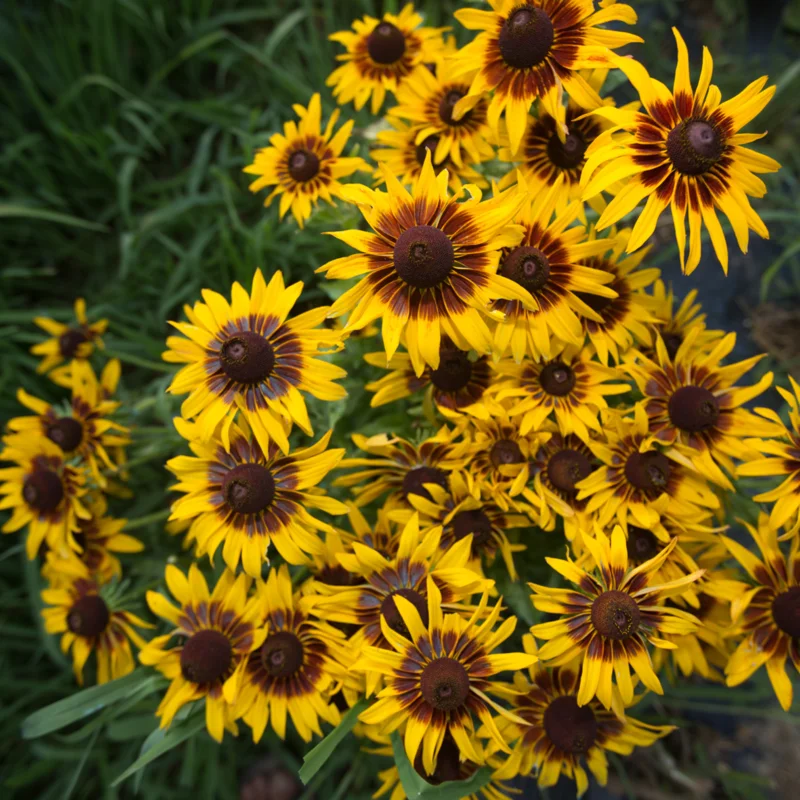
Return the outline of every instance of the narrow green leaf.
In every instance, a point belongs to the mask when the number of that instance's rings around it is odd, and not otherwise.
[[[369,704],[366,699],[362,699],[344,715],[339,725],[324,738],[319,744],[306,754],[303,765],[299,771],[299,776],[302,782],[306,785],[321,768],[347,734],[352,730],[356,723],[359,715]]]
[[[286,16],[274,29],[266,41],[264,48],[264,55],[268,60],[272,60],[276,50],[282,42],[292,30],[296,26],[303,20],[306,15],[306,11],[301,8],[294,11]]]
[[[62,213],[41,208],[11,204],[0,204],[0,217],[19,217],[63,224],[100,232],[107,232],[108,228],[104,225]]]

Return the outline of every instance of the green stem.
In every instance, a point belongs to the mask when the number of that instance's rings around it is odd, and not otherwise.
[[[133,519],[128,521],[124,529],[125,532],[146,526],[154,522],[165,520],[169,517],[170,511],[169,509],[164,509],[144,516]]]

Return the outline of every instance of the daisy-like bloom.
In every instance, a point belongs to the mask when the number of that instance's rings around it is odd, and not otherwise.
[[[441,342],[439,368],[433,369],[427,366],[420,377],[416,375],[410,356],[406,353],[398,352],[387,362],[384,352],[366,354],[364,358],[370,365],[391,370],[389,374],[365,386],[367,391],[376,392],[369,405],[377,407],[425,390],[424,403],[428,408],[432,402],[445,417],[452,418],[465,414],[488,420],[491,404],[487,392],[495,372],[487,356],[471,357],[469,352],[461,350],[444,335]]]
[[[518,363],[526,353],[533,359],[550,358],[553,334],[562,342],[580,345],[585,340],[580,316],[602,322],[602,317],[585,302],[586,295],[614,298],[615,292],[603,284],[613,281],[613,276],[607,272],[583,266],[581,262],[607,252],[613,244],[610,240],[588,240],[585,228],[580,225],[569,227],[581,213],[582,205],[579,201],[572,203],[554,218],[555,209],[563,184],[563,178],[559,177],[549,189],[533,196],[534,200],[525,203],[516,220],[523,226],[524,234],[518,244],[503,248],[498,273],[514,282],[527,298],[528,304],[515,300],[494,302],[494,309],[503,313],[503,319],[496,324],[494,335],[494,352],[497,357],[503,356],[509,349]]]
[[[323,306],[287,320],[288,314],[303,289],[301,281],[285,288],[282,272],[275,272],[267,286],[260,269],[255,271],[250,296],[238,282],[233,284],[231,304],[217,292],[202,290],[205,303],[197,302],[193,308],[184,307],[190,322],[170,322],[182,335],[167,338],[168,351],[163,354],[164,361],[186,364],[175,376],[168,390],[175,394],[191,393],[182,405],[181,412],[185,419],[197,418],[201,437],[209,441],[221,422],[221,440],[226,449],[230,446],[230,426],[239,412],[244,416],[263,450],[267,452],[271,439],[288,455],[287,429],[295,422],[308,436],[313,433],[301,389],[322,400],[337,400],[345,396],[345,390],[333,382],[347,374],[341,368],[315,357],[324,350],[341,346],[341,333],[320,327],[329,309]]]
[[[425,620],[430,578],[438,588],[439,600],[447,611],[469,615],[472,611],[471,596],[491,587],[495,583],[470,568],[472,539],[468,536],[454,544],[443,553],[440,544],[442,530],[440,526],[429,528],[423,537],[420,531],[419,515],[414,511],[400,534],[396,554],[390,558],[368,546],[354,541],[351,552],[338,554],[339,562],[349,574],[355,576],[351,586],[327,586],[318,582],[313,586],[320,594],[315,603],[315,614],[328,621],[358,626],[350,642],[354,652],[360,652],[364,644],[389,647],[382,628],[384,623],[397,632],[407,633],[395,601],[398,596],[413,604]],[[370,693],[374,686],[373,676],[367,681]]]
[[[627,531],[629,524],[650,530],[659,523],[662,515],[696,521],[706,518],[720,506],[719,499],[700,474],[693,469],[691,461],[674,448],[664,451],[658,445],[658,440],[648,431],[648,416],[643,402],[635,406],[633,420],[618,413],[605,415],[606,441],[595,440],[589,446],[601,465],[594,472],[577,483],[578,498],[587,502],[586,513],[594,517],[602,528],[613,521]]]
[[[401,438],[384,434],[368,437],[354,433],[352,439],[356,446],[371,457],[349,458],[341,461],[340,468],[361,467],[358,471],[337,478],[332,485],[352,487],[355,505],[362,507],[389,492],[383,506],[387,508],[399,505],[408,505],[408,494],[415,494],[430,497],[425,484],[435,484],[447,489],[447,477],[453,470],[465,468],[471,457],[471,444],[469,440],[455,441],[461,432],[460,428],[450,429],[445,425],[433,436],[428,438],[418,445]]]
[[[68,411],[60,408],[29,394],[20,388],[17,393],[17,400],[36,415],[8,420],[9,429],[27,437],[44,436],[57,445],[67,460],[77,457],[87,465],[96,483],[102,488],[106,485],[105,470],[113,472],[117,468],[111,456],[115,449],[130,444],[129,430],[108,417],[122,404],[104,398],[102,388],[88,362],[76,360],[72,366],[72,397]]]
[[[481,31],[473,41],[459,52],[454,70],[456,75],[478,72],[470,85],[469,96],[454,109],[456,118],[473,103],[472,96],[494,91],[488,111],[488,122],[496,132],[500,115],[504,110],[512,154],[517,152],[523,140],[528,112],[534,100],[539,99],[542,108],[563,126],[564,110],[561,101],[562,86],[576,104],[585,109],[592,109],[604,104],[594,87],[581,75],[580,70],[616,66],[611,50],[642,39],[636,35],[596,27],[607,22],[616,21],[632,24],[638,19],[634,10],[626,4],[613,3],[595,12],[594,4],[578,0],[490,0],[491,11],[464,8],[455,12],[456,18],[468,29]]]
[[[663,688],[653,668],[647,644],[669,648],[674,646],[663,639],[663,634],[682,634],[694,631],[699,626],[696,618],[682,610],[664,605],[666,598],[683,593],[686,586],[698,580],[703,574],[702,569],[667,583],[653,582],[653,576],[669,555],[677,540],[673,540],[655,557],[632,569],[629,564],[626,539],[622,527],[616,526],[610,538],[599,532],[596,538],[585,536],[583,542],[598,569],[590,573],[568,560],[545,558],[548,564],[578,588],[562,589],[530,584],[535,593],[531,598],[537,610],[566,616],[557,620],[534,625],[530,632],[537,638],[547,640],[540,650],[538,657],[549,666],[562,666],[582,657],[581,677],[577,700],[578,706],[585,706],[596,696],[606,709],[611,708],[614,697],[613,686],[617,685],[623,706],[615,704],[615,709],[630,705],[633,700],[633,684],[630,672],[631,667],[647,689],[663,695]]]
[[[757,495],[753,498],[756,502],[774,503],[770,515],[770,524],[776,528],[796,520],[800,507],[800,387],[793,377],[788,375],[793,393],[780,387],[776,387],[788,406],[791,429],[787,428],[774,410],[767,408],[757,408],[756,413],[781,427],[767,440],[754,439],[747,441],[756,451],[760,451],[763,457],[756,457],[737,467],[738,476],[780,476],[784,480],[775,488]]]
[[[166,565],[165,580],[170,592],[178,603],[177,607],[158,592],[148,591],[146,598],[151,611],[175,626],[167,634],[153,638],[139,653],[139,660],[146,665],[155,666],[171,683],[156,712],[162,728],[168,727],[175,715],[186,704],[205,697],[206,728],[215,741],[221,742],[226,728],[235,733],[236,701],[250,654],[263,644],[266,634],[261,621],[262,601],[256,597],[247,598],[250,579],[241,573],[238,577],[226,569],[211,593],[204,577],[196,565],[192,563],[187,576],[173,565]],[[176,645],[169,647],[170,639],[178,636]]]
[[[496,776],[500,778],[536,772],[538,785],[543,788],[553,787],[562,774],[575,781],[578,798],[589,788],[587,769],[601,785],[606,786],[608,774],[607,752],[628,756],[636,746],[646,747],[674,730],[674,726],[656,726],[641,722],[626,715],[619,716],[605,708],[596,699],[579,706],[578,689],[582,677],[580,671],[565,665],[551,668],[538,664],[529,669],[527,677],[523,672],[515,673],[513,691],[508,694],[514,713],[524,721],[525,725],[503,719],[499,720],[499,727],[508,741],[516,741],[511,755]],[[526,653],[537,654],[536,646],[531,635],[525,635],[522,642]]]
[[[390,110],[391,114],[411,122],[416,131],[415,144],[420,145],[434,137],[437,141],[432,160],[435,166],[450,160],[457,168],[463,164],[462,150],[467,154],[470,164],[494,159],[494,149],[486,139],[491,135],[487,122],[488,100],[482,95],[472,95],[468,101],[471,107],[455,120],[453,110],[457,103],[467,96],[470,86],[469,81],[455,79],[451,61],[443,60],[438,63],[435,74],[427,69],[416,71],[397,91],[398,106]]]
[[[292,564],[305,564],[309,560],[305,554],[322,552],[323,545],[316,531],[333,529],[313,516],[308,509],[315,509],[334,514],[346,513],[348,507],[314,488],[339,462],[344,454],[344,449],[326,449],[331,435],[331,430],[312,446],[284,456],[273,442],[265,452],[246,426],[234,424],[230,429],[230,445],[227,451],[217,439],[206,443],[197,437],[198,427],[176,418],[176,427],[189,442],[195,457],[180,456],[167,461],[167,468],[175,474],[180,482],[171,488],[184,494],[172,506],[171,521],[192,520],[189,536],[196,544],[198,556],[208,555],[211,560],[221,544],[223,560],[232,572],[241,563],[248,576],[260,577],[271,542],[285,560]]]
[[[251,728],[254,742],[259,742],[268,723],[282,740],[286,735],[287,710],[294,727],[305,742],[310,741],[314,733],[321,737],[320,718],[335,726],[340,722],[339,710],[329,699],[330,688],[337,677],[342,677],[349,661],[343,633],[330,625],[309,617],[315,598],[293,594],[291,578],[285,564],[271,571],[266,582],[259,585],[257,592],[262,617],[266,619],[266,637],[260,647],[247,658],[240,691],[236,701],[237,712]]]
[[[0,470],[0,510],[11,510],[11,516],[2,527],[2,533],[14,533],[27,525],[26,554],[32,560],[45,540],[52,549],[59,551],[65,548],[79,549],[73,535],[78,529],[78,518],[90,519],[90,513],[83,504],[82,498],[86,493],[84,472],[68,464],[61,449],[47,438],[14,434],[4,438],[5,447],[0,454],[0,461],[11,461],[15,465]]]
[[[57,558],[57,564],[51,563],[51,567],[59,572],[60,579],[56,585],[42,591],[41,596],[46,606],[42,611],[46,633],[62,634],[60,645],[63,653],[72,653],[74,675],[79,685],[83,685],[83,670],[89,655],[94,651],[96,660],[96,678],[98,685],[120,677],[134,671],[135,663],[130,644],[130,640],[139,648],[145,647],[145,642],[135,629],[154,627],[137,616],[120,608],[112,585],[98,583],[85,565],[73,556],[69,558]],[[56,561],[51,552],[47,562]]]
[[[625,73],[641,97],[645,112],[604,107],[593,112],[615,125],[608,136],[599,137],[587,151],[587,160],[581,180],[587,200],[623,179],[628,179],[625,188],[610,202],[597,224],[601,230],[630,213],[642,199],[648,199],[635,224],[626,251],[633,252],[649,240],[663,211],[670,206],[683,270],[688,275],[698,266],[701,256],[701,225],[706,226],[719,262],[727,275],[728,249],[716,208],[729,219],[741,251],[747,253],[750,229],[766,239],[769,235],[765,225],[751,206],[747,196],[764,197],[767,188],[756,173],[776,172],[780,167],[777,161],[742,146],[763,138],[761,134],[739,133],[767,105],[776,90],[774,86],[764,89],[767,77],[756,80],[736,96],[722,103],[719,89],[711,83],[713,64],[708,48],[704,48],[703,64],[696,90],[692,91],[687,48],[677,29],[673,28],[679,54],[673,90],[650,78],[645,67],[632,59],[615,57],[615,65]],[[685,255],[687,210],[689,223],[689,254]],[[622,136],[610,135],[621,129]]]
[[[517,620],[512,616],[493,631],[500,616],[502,600],[487,615],[488,593],[483,594],[480,604],[469,619],[453,614],[443,614],[440,592],[433,579],[428,577],[427,604],[420,607],[401,596],[395,598],[397,613],[402,620],[404,632],[400,634],[382,619],[381,626],[391,649],[364,646],[361,658],[353,666],[353,670],[383,676],[386,685],[373,705],[359,715],[362,722],[380,726],[383,733],[391,732],[405,723],[404,742],[407,755],[412,765],[421,749],[423,772],[428,775],[434,772],[445,735],[449,732],[463,758],[480,764],[483,759],[472,743],[476,718],[485,725],[492,739],[501,751],[510,752],[497,727],[492,712],[510,714],[487,695],[492,689],[492,678],[502,671],[524,669],[537,661],[536,656],[520,653],[494,653],[496,649],[513,633]]]
[[[719,365],[735,347],[736,333],[729,333],[714,346],[710,353],[698,352],[694,344],[700,329],[692,327],[672,360],[660,336],[656,342],[656,360],[640,357],[630,371],[643,395],[650,433],[662,444],[676,446],[691,462],[697,472],[729,490],[733,488],[723,469],[732,476],[735,471],[733,458],[747,460],[757,452],[744,441],[749,436],[769,437],[780,435],[781,430],[774,422],[762,419],[741,407],[765,391],[771,385],[773,374],[768,371],[754,386],[740,387],[735,383],[764,357],[758,356],[724,366]]]
[[[253,163],[244,168],[244,172],[259,176],[249,187],[252,192],[257,192],[266,187],[275,187],[265,201],[265,206],[269,206],[275,197],[280,196],[279,214],[282,219],[290,208],[301,229],[320,198],[333,205],[335,197],[341,197],[341,179],[359,170],[370,171],[369,165],[359,157],[348,158],[341,155],[351,133],[354,121],[348,121],[334,134],[334,127],[339,117],[339,109],[332,113],[324,133],[321,128],[321,108],[320,95],[315,92],[307,108],[297,104],[293,107],[300,120],[285,122],[283,134],[277,133],[270,138],[271,147],[260,149],[255,155]]]
[[[31,348],[32,355],[45,356],[36,369],[38,373],[45,373],[62,363],[77,359],[88,359],[94,351],[95,347],[103,348],[102,334],[108,329],[108,320],[104,319],[89,323],[86,311],[86,304],[84,298],[78,298],[74,304],[75,324],[69,325],[44,317],[35,317],[33,322],[53,337]]]
[[[404,185],[413,185],[418,179],[429,153],[432,159],[436,152],[440,141],[439,137],[432,135],[417,144],[418,127],[409,125],[397,118],[388,115],[387,120],[391,128],[377,132],[376,143],[381,146],[370,151],[370,155],[379,164],[373,175],[378,185],[384,184],[386,171],[395,176]],[[469,154],[464,152],[460,164],[456,164],[446,157],[438,163],[434,163],[434,170],[437,176],[445,169],[448,175],[448,184],[453,191],[459,192],[465,183],[476,185],[483,189],[489,189],[489,183],[484,176],[473,168]]]
[[[628,383],[608,383],[613,379],[620,377],[620,372],[592,360],[586,350],[573,346],[567,346],[551,360],[537,362],[526,360],[520,363],[507,359],[497,364],[498,380],[494,387],[497,402],[512,398],[514,402],[507,413],[513,418],[522,415],[519,424],[521,435],[539,431],[547,418],[553,418],[563,436],[574,433],[586,442],[590,436],[590,431],[601,433],[598,417],[600,410],[608,408],[605,397],[630,392]]]
[[[750,579],[747,583],[732,582],[727,599],[731,600],[731,617],[745,637],[730,658],[725,671],[727,686],[739,686],[761,667],[766,665],[767,673],[776,695],[783,709],[787,711],[791,708],[793,697],[792,679],[786,673],[786,659],[790,659],[793,677],[800,670],[800,539],[796,534],[792,538],[788,555],[784,555],[778,543],[779,528],[772,526],[766,514],[760,514],[757,527],[746,525],[761,554],[760,559],[741,544],[727,537],[723,540],[731,554],[746,571]]]
[[[353,102],[357,111],[370,100],[370,112],[376,116],[382,107],[387,91],[396,93],[400,85],[416,72],[425,69],[424,64],[436,62],[444,47],[441,34],[444,29],[422,27],[423,19],[409,2],[398,15],[385,13],[380,20],[367,15],[353,22],[351,31],[341,31],[331,34],[328,38],[343,45],[348,52],[337,56],[337,60],[345,63],[332,72],[325,84],[333,87],[333,94],[339,104]]]
[[[331,279],[344,279],[367,275],[334,302],[329,315],[338,316],[351,311],[346,331],[360,329],[382,316],[382,335],[388,361],[394,355],[403,334],[417,376],[428,366],[439,368],[441,334],[447,335],[461,350],[475,349],[481,355],[491,351],[491,335],[485,317],[491,317],[488,303],[500,297],[530,305],[530,296],[517,283],[496,273],[500,249],[517,245],[523,231],[511,222],[526,199],[523,191],[515,188],[482,202],[480,190],[472,187],[468,201],[449,195],[444,171],[437,178],[429,156],[411,194],[393,176],[385,171],[388,193],[354,185],[348,188],[348,197],[359,205],[373,232],[354,230],[331,233],[360,252],[331,261],[320,268]]]

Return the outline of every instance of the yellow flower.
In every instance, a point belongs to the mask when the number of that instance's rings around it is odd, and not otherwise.
[[[180,606],[175,606],[160,593],[147,591],[147,602],[151,610],[172,625],[170,632],[152,639],[140,652],[139,659],[143,664],[156,667],[171,683],[156,712],[162,728],[168,727],[175,715],[185,704],[205,698],[206,725],[209,733],[216,741],[221,742],[226,728],[235,733],[236,701],[247,664],[247,656],[262,645],[266,634],[261,622],[261,601],[256,597],[247,598],[250,579],[241,574],[237,577],[226,569],[210,594],[205,578],[194,563],[189,570],[188,577],[173,565],[166,565],[165,576],[167,587]],[[176,635],[180,638],[174,647],[167,646]]]
[[[436,175],[428,157],[411,194],[393,176],[385,172],[388,193],[355,185],[348,187],[347,196],[359,205],[373,232],[354,230],[331,233],[360,252],[327,263],[320,268],[331,279],[345,279],[367,275],[335,301],[330,313],[335,317],[351,311],[346,331],[357,330],[382,317],[382,337],[388,361],[395,354],[403,334],[416,374],[421,375],[427,365],[434,369],[439,367],[440,341],[444,333],[462,350],[474,349],[480,354],[491,352],[491,334],[485,319],[491,315],[487,304],[500,297],[529,304],[529,295],[514,282],[496,273],[500,249],[518,244],[522,229],[510,223],[526,198],[521,190],[510,190],[482,203],[479,189],[470,188],[470,198],[462,203],[448,193],[446,172]]]
[[[441,33],[444,29],[421,27],[423,19],[409,2],[398,15],[386,12],[380,20],[367,15],[353,22],[351,31],[341,31],[331,34],[328,38],[343,45],[348,52],[337,56],[337,60],[345,62],[327,78],[326,85],[333,87],[333,95],[341,105],[353,101],[357,111],[369,101],[372,114],[378,114],[388,91],[393,92],[416,71],[427,68],[423,64],[436,61],[444,46]]]
[[[598,138],[587,151],[587,160],[581,180],[586,201],[624,178],[628,181],[602,214],[597,227],[602,230],[631,212],[643,198],[647,198],[627,244],[627,252],[634,252],[650,238],[663,211],[670,206],[683,270],[688,274],[696,268],[701,258],[701,224],[706,226],[719,262],[727,275],[728,249],[716,209],[728,216],[741,251],[747,253],[750,229],[766,239],[769,231],[751,206],[747,196],[764,197],[767,186],[754,174],[774,172],[781,168],[777,161],[743,147],[763,137],[759,134],[744,134],[739,132],[765,107],[775,92],[775,86],[764,89],[767,77],[759,78],[731,100],[722,103],[719,89],[711,83],[713,64],[708,48],[704,48],[703,64],[696,90],[692,92],[687,48],[677,29],[673,28],[678,48],[678,61],[673,89],[651,79],[645,68],[633,59],[614,57],[614,64],[625,73],[638,92],[647,113],[603,107],[593,113],[612,122],[615,129],[627,132],[622,137],[610,135]],[[689,223],[689,255],[685,254],[687,210]]]
[[[245,173],[259,176],[249,187],[253,193],[269,186],[276,186],[264,202],[267,207],[275,197],[280,196],[279,214],[282,219],[290,208],[301,229],[320,198],[333,205],[335,197],[342,197],[340,179],[360,170],[369,171],[370,167],[363,159],[340,157],[353,128],[353,120],[346,122],[334,136],[334,128],[339,116],[338,108],[332,113],[325,131],[321,131],[321,111],[320,94],[312,95],[308,108],[298,105],[292,106],[300,119],[299,125],[292,121],[284,123],[284,134],[276,133],[270,139],[271,147],[259,149],[253,163],[244,168]]]
[[[230,445],[230,426],[239,412],[246,419],[262,449],[267,452],[273,440],[285,454],[289,451],[287,432],[295,422],[308,436],[313,433],[301,389],[322,400],[336,400],[345,396],[346,390],[332,382],[346,374],[342,369],[315,357],[329,348],[340,346],[341,334],[319,326],[327,315],[328,307],[319,307],[287,321],[288,315],[304,286],[300,281],[285,288],[282,272],[275,272],[267,286],[260,270],[255,271],[250,296],[238,282],[233,284],[231,304],[217,292],[203,290],[204,303],[197,302],[193,308],[184,307],[190,322],[170,322],[183,336],[169,336],[163,359],[170,362],[187,364],[175,376],[168,390],[175,394],[191,393],[180,408],[184,419],[197,418],[199,435],[205,440],[211,439],[221,421],[221,441],[227,450]]]
[[[456,18],[468,29],[482,32],[456,56],[455,74],[476,73],[468,95],[480,95],[490,91],[495,92],[488,111],[489,124],[497,131],[500,114],[505,110],[511,151],[516,154],[523,139],[528,110],[537,98],[550,116],[558,120],[563,135],[564,111],[561,102],[562,87],[581,108],[590,109],[601,106],[603,102],[591,84],[581,75],[580,70],[614,66],[612,49],[643,40],[636,35],[598,28],[601,24],[617,20],[633,25],[638,17],[629,5],[614,3],[595,12],[594,4],[578,0],[489,0],[493,10],[461,9],[455,12]],[[471,96],[456,107],[455,118],[470,107]]]
[[[330,431],[313,446],[283,455],[273,442],[265,452],[244,424],[230,427],[230,445],[227,449],[216,439],[206,443],[197,437],[197,426],[176,419],[175,424],[181,434],[188,439],[195,456],[180,456],[167,461],[167,466],[181,481],[173,488],[185,494],[172,505],[171,521],[193,520],[188,537],[196,543],[197,556],[208,555],[210,560],[221,545],[224,562],[234,573],[240,562],[248,576],[261,577],[263,564],[269,561],[268,550],[271,543],[290,564],[304,564],[308,561],[306,553],[320,553],[324,548],[316,531],[331,530],[330,526],[312,516],[307,509],[316,509],[335,514],[346,513],[346,506],[315,488],[328,472],[336,466],[344,454],[342,449],[326,450],[331,435]]]
[[[33,322],[53,337],[31,348],[31,354],[45,356],[36,369],[38,373],[46,373],[63,362],[75,359],[89,359],[95,347],[103,348],[102,335],[108,327],[108,320],[104,319],[89,324],[86,312],[86,304],[83,298],[75,300],[74,309],[76,324],[71,326],[45,317],[35,317]]]
[[[565,616],[554,621],[534,625],[530,632],[537,638],[547,640],[538,653],[540,658],[547,666],[563,666],[582,656],[582,670],[577,700],[578,706],[585,706],[596,696],[606,709],[622,710],[615,697],[626,707],[634,701],[630,667],[647,688],[662,695],[662,686],[653,669],[648,644],[658,647],[673,647],[662,639],[665,633],[681,634],[694,631],[698,626],[696,618],[684,611],[666,606],[663,600],[684,592],[686,586],[698,580],[704,573],[700,570],[667,583],[654,583],[653,575],[667,558],[678,540],[673,540],[657,556],[631,570],[629,563],[625,535],[621,527],[616,526],[610,538],[599,532],[596,538],[585,536],[583,542],[599,569],[590,573],[568,560],[546,558],[547,564],[577,587],[564,589],[529,584],[535,593],[532,598],[534,606],[541,611]],[[620,692],[617,696],[613,691],[614,683]]]

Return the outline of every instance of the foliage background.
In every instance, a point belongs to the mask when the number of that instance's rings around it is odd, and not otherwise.
[[[39,376],[27,348],[38,339],[30,320],[39,313],[68,320],[74,296],[85,296],[94,314],[111,318],[106,352],[124,361],[121,395],[136,431],[131,454],[133,499],[114,508],[148,544],[144,554],[128,559],[126,573],[138,595],[159,585],[165,560],[178,552],[178,542],[162,532],[169,480],[162,463],[182,445],[170,426],[179,404],[164,394],[171,368],[159,361],[168,325],[205,286],[227,293],[234,279],[248,286],[255,266],[307,282],[301,303],[325,304],[338,289],[316,279],[313,269],[348,249],[320,232],[357,225],[357,213],[344,207],[319,211],[304,231],[263,209],[240,169],[292,113],[291,106],[321,89],[326,110],[333,108],[323,82],[332,68],[335,49],[325,36],[382,5],[368,0],[47,0],[6,0],[0,11],[0,422],[18,413],[16,387],[53,400],[62,395]],[[768,72],[779,90],[756,127],[771,131],[762,148],[785,165],[778,176],[767,176],[770,193],[757,207],[772,231],[771,242],[754,242],[750,256],[733,258],[727,281],[712,260],[690,278],[680,277],[670,225],[660,230],[651,260],[674,282],[679,296],[698,286],[712,326],[740,331],[740,354],[768,349],[772,368],[791,372],[800,356],[800,232],[800,116],[800,4],[795,0],[634,0],[645,42],[635,52],[656,77],[671,83],[675,55],[669,25],[677,23],[687,38],[696,74],[702,43],[715,55],[715,80],[726,97]],[[38,565],[25,562],[18,537],[0,542],[0,784],[3,797],[110,798],[133,796],[135,784],[109,785],[138,755],[145,737],[154,730],[153,698],[145,698],[104,724],[30,742],[20,739],[20,722],[27,714],[74,691],[71,672],[55,641],[40,630]],[[702,684],[685,684],[641,710],[645,719],[672,719],[684,725],[682,732],[620,766],[607,792],[593,786],[589,797],[781,797],[799,777],[786,754],[797,751],[796,715],[781,714],[767,685],[757,680],[736,693]],[[279,758],[291,769],[297,768],[302,742],[269,737],[255,748],[244,735],[220,749],[201,733],[136,775],[142,797],[233,798],[264,756]],[[347,444],[354,420],[365,434],[388,430],[413,436],[423,420],[413,401],[372,411],[362,384],[375,374],[360,359],[370,345],[352,340],[339,360],[348,371],[349,398],[335,404],[310,404],[317,433],[336,424],[335,442]],[[353,759],[355,745],[339,749],[304,796],[338,800],[370,796],[374,759]],[[419,2],[431,25],[452,24],[453,0]],[[527,589],[507,587],[509,603],[526,623],[533,621]],[[530,580],[541,568],[543,550],[530,549],[522,574]],[[351,145],[365,155],[364,129],[373,121],[362,111]],[[569,785],[550,792],[550,797],[571,797]],[[632,99],[631,87],[619,87],[620,100]]]

